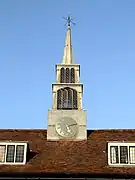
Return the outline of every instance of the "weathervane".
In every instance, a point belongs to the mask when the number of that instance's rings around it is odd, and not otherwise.
[[[74,23],[72,18],[71,17],[70,12],[67,18],[63,17],[64,20],[65,18],[66,22],[64,26],[68,24],[68,26],[69,28],[71,24],[76,25],[76,23]]]

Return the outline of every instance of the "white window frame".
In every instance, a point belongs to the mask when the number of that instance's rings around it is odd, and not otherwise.
[[[27,148],[27,144],[29,143],[25,142],[16,142],[10,141],[12,142],[0,142],[0,146],[6,146],[5,155],[4,159],[6,160],[4,162],[0,162],[0,165],[22,165],[26,164],[26,160]],[[16,157],[16,149],[17,145],[23,145],[24,147],[24,157],[23,162],[15,162]],[[14,161],[14,162],[6,162],[7,150],[7,146],[9,145],[14,145],[15,146]]]
[[[135,166],[135,163],[130,163],[130,155],[129,148],[131,147],[135,147],[135,143],[127,142],[108,142],[108,164],[111,166]],[[127,146],[128,150],[128,163],[127,164],[121,163],[120,162],[120,146]],[[116,164],[111,163],[111,157],[110,159],[111,154],[110,149],[111,146],[118,146],[118,153],[119,163],[114,163]]]

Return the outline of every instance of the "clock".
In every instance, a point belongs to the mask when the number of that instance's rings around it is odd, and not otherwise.
[[[61,119],[57,121],[55,128],[57,133],[61,136],[65,138],[69,138],[73,137],[77,134],[78,128],[77,122],[72,118],[70,117],[65,117],[61,118]]]

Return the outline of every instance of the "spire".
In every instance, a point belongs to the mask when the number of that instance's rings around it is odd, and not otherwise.
[[[72,49],[71,34],[71,20],[72,20],[70,16],[70,14],[67,19],[66,18],[68,26],[67,30],[65,43],[64,50],[64,56],[63,54],[62,64],[73,64],[73,54]]]

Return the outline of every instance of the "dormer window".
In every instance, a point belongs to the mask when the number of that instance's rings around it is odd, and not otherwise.
[[[111,165],[115,166],[120,165],[135,165],[135,143],[127,143],[123,142],[122,144],[122,142],[118,143],[119,142],[115,142],[111,143],[108,143],[108,164]]]
[[[25,164],[26,162],[27,144],[25,141],[25,143],[23,142],[0,142],[0,164]]]

